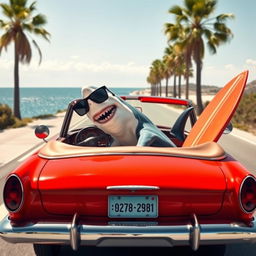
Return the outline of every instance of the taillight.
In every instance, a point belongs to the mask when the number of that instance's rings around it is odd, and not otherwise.
[[[240,201],[242,209],[247,213],[250,213],[254,211],[256,207],[256,182],[255,178],[251,176],[247,176],[243,181],[240,190]]]
[[[19,210],[22,204],[23,200],[23,187],[21,182],[19,178],[15,175],[11,175],[7,180],[4,187],[3,196],[4,202],[7,209],[12,212],[15,212]]]

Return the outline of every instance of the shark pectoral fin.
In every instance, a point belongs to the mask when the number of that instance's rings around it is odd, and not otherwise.
[[[149,131],[144,130],[144,132],[143,130],[140,134],[139,140],[138,138],[137,146],[149,146],[153,144],[157,139],[158,137],[153,133]]]

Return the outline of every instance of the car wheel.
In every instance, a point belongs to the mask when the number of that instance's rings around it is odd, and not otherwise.
[[[55,256],[59,255],[60,249],[60,245],[56,245],[40,244],[33,244],[34,251],[36,255],[37,256]]]
[[[226,251],[226,246],[224,245],[211,245],[209,246],[200,246],[198,250],[194,252],[192,252],[191,256],[206,256],[204,255],[211,256],[224,256]]]

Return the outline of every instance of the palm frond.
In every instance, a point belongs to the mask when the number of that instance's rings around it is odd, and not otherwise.
[[[33,2],[29,7],[29,9],[31,13],[36,10],[36,2]]]
[[[42,58],[42,53],[40,48],[34,39],[33,41],[32,39],[32,42],[38,51],[39,55],[39,66],[41,64]]]
[[[194,4],[196,3],[196,0],[185,0],[184,3],[187,10],[187,12],[190,16],[192,13]]]
[[[13,31],[7,31],[7,32],[3,34],[0,38],[0,54],[3,48],[6,50],[7,50],[7,49],[10,44],[14,39],[14,35]]]
[[[213,24],[215,31],[216,29],[216,32],[224,34],[222,33],[224,33],[228,35],[231,35],[232,37],[232,33],[231,30],[225,25],[227,24],[221,23],[216,22],[215,24],[214,22],[214,26]]]
[[[29,41],[26,35],[21,31],[21,32],[16,34],[15,42],[16,48],[16,53],[18,54],[19,60],[20,62],[25,63],[30,63],[32,55],[32,51],[31,48]]]
[[[180,15],[176,16],[176,21],[178,24],[182,24],[183,22],[186,23],[190,20],[189,19],[186,15]]]
[[[218,32],[214,33],[214,36],[218,39],[219,43],[225,43],[227,42],[233,38],[233,34],[232,33],[226,34],[228,33],[216,33]]]
[[[203,32],[207,39],[210,39],[211,38],[213,34],[211,30],[207,29],[204,29]]]
[[[208,41],[207,44],[209,50],[211,54],[216,54],[217,50],[216,48],[216,44],[211,41]]]
[[[193,7],[192,11],[193,9],[193,16],[196,17],[200,17],[201,20],[205,15],[205,5],[204,1],[196,1],[198,2],[194,3]]]
[[[171,8],[170,8],[168,12],[171,14],[177,15],[180,16],[178,15],[183,15],[182,8],[180,6],[176,5],[174,6]]]
[[[9,0],[11,5],[12,6],[16,6],[25,7],[27,3],[27,0]]]
[[[47,22],[46,17],[44,15],[40,14],[39,14],[35,16],[34,16],[32,20],[32,24],[37,27],[40,26],[45,25]]]
[[[221,14],[216,17],[217,22],[224,22],[228,20],[229,19],[234,19],[235,18],[234,14],[230,13],[224,13],[226,14]]]
[[[44,29],[42,28],[34,28],[33,32],[37,35],[39,35],[45,39],[45,40],[49,41],[50,33]]]
[[[34,26],[30,23],[23,23],[22,28],[27,31],[32,32],[33,32]]]
[[[164,31],[167,36],[168,40],[169,41],[173,41],[177,40],[180,36],[180,25],[170,23],[166,23],[165,26],[165,31]]]
[[[14,18],[13,17],[14,12],[13,11],[11,7],[7,4],[5,4],[1,3],[0,5],[3,11],[3,14],[10,19]]]

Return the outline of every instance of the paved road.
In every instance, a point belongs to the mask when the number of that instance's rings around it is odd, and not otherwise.
[[[176,248],[151,248],[149,249],[141,248],[82,248],[77,252],[73,252],[69,247],[63,247],[61,251],[61,255],[112,255],[110,256],[121,255],[125,256],[128,255],[149,255],[187,255],[187,251],[183,248],[181,251]],[[220,142],[225,149],[251,171],[256,170],[256,163],[255,159],[256,145],[252,142],[247,142],[236,136],[226,135],[221,138]],[[30,256],[34,255],[32,245],[19,244],[15,245],[7,243],[0,239],[0,256],[15,256],[19,255],[26,256]],[[148,116],[164,125],[168,125],[174,121],[177,117],[179,115],[177,111],[167,110],[162,107],[157,107],[151,108],[150,106],[145,112]],[[254,256],[256,251],[256,243],[254,244],[240,244],[227,246],[226,256]],[[0,168],[0,188],[2,191],[4,177],[14,168],[20,164],[20,159],[29,152],[25,152],[25,153]],[[0,204],[2,204],[2,196],[0,199]]]

